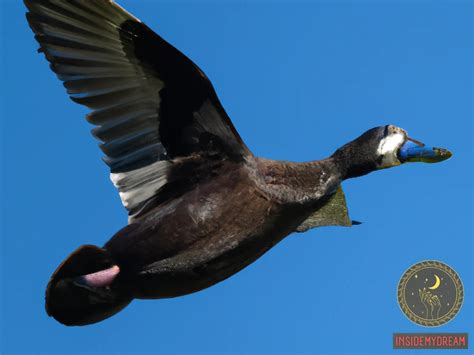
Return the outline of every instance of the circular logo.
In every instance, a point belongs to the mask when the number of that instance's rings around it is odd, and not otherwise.
[[[412,266],[403,274],[398,285],[398,290],[397,294],[400,307],[404,314],[412,321],[420,325],[430,327],[439,326],[448,322],[456,316],[462,306],[464,294],[462,283],[457,273],[450,266],[438,261],[422,261]]]

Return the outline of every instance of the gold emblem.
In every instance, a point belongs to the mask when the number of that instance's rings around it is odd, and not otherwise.
[[[412,266],[404,273],[399,282],[397,296],[400,307],[404,314],[412,321],[419,325],[430,327],[440,326],[448,322],[456,316],[462,306],[464,294],[462,283],[457,273],[450,266],[438,261],[422,261]]]

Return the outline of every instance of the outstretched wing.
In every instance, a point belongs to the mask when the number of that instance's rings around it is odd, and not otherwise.
[[[173,176],[183,179],[183,174],[192,175],[194,171],[201,170],[206,157],[239,161],[251,153],[242,141],[222,106],[208,78],[192,61],[164,40],[139,20],[110,0],[24,0],[28,9],[27,18],[36,38],[52,69],[63,82],[71,99],[93,110],[87,116],[88,121],[97,126],[91,133],[101,141],[100,147],[105,154],[104,160],[111,169],[111,179],[118,188],[123,203],[132,217],[137,215],[150,199],[154,199]]]

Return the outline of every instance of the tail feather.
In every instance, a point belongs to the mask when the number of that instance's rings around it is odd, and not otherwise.
[[[107,275],[111,281],[110,286],[92,282],[105,270],[118,270],[109,252],[105,249],[90,245],[84,245],[75,250],[57,269],[51,277],[46,290],[46,312],[62,324],[69,325],[84,325],[98,322],[107,318],[118,312],[130,303],[132,298],[123,294],[113,283],[113,278]]]

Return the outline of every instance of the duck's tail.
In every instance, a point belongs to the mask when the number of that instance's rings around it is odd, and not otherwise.
[[[85,325],[98,322],[111,316],[123,309],[133,299],[129,296],[125,296],[113,282],[120,273],[120,268],[115,264],[109,252],[105,249],[90,245],[84,245],[75,250],[57,269],[51,277],[46,290],[46,312],[62,324],[69,325]]]

